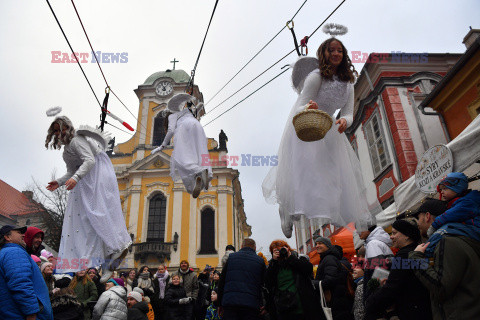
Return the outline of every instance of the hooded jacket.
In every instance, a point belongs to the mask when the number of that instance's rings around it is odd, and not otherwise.
[[[137,303],[130,308],[128,310],[128,315],[127,319],[130,320],[148,320],[148,318],[147,314],[149,310],[147,303],[144,301]]]
[[[26,232],[25,233],[24,240],[26,244],[26,249],[29,254],[32,254],[38,257],[42,256],[41,255],[41,252],[45,247],[41,244],[35,251],[32,246],[34,237],[39,233],[43,234],[42,235],[42,240],[44,237],[44,232],[40,229],[36,227],[28,227]]]
[[[127,319],[127,309],[126,298],[127,296],[125,288],[119,286],[115,286],[102,293],[94,308],[92,320],[110,320]]]
[[[455,201],[451,207],[442,214],[435,218],[434,222],[432,224],[433,229],[439,229],[441,226],[451,222],[462,222],[468,225],[474,225],[478,226],[480,223],[480,192],[476,190],[469,190],[466,195],[459,198]]]
[[[365,258],[368,259],[380,256],[393,256],[393,252],[391,251],[390,246],[392,246],[392,242],[388,233],[381,227],[376,227],[370,234],[367,238],[365,242],[366,254]]]

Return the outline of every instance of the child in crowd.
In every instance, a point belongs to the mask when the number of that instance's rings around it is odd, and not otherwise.
[[[185,290],[181,284],[181,278],[179,274],[174,274],[171,278],[171,283],[167,290],[165,294],[165,302],[168,307],[167,311],[167,315],[166,319],[176,320],[185,319],[185,305],[191,302],[191,298],[188,298]]]
[[[211,297],[210,295],[211,300],[211,304],[210,305],[207,309],[205,320],[218,320],[223,319],[219,316],[218,311],[218,300],[217,293],[216,289],[211,291]]]

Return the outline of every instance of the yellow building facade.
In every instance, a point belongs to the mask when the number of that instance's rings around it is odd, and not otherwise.
[[[175,94],[184,92],[190,77],[184,70],[167,70],[152,74],[135,92],[139,100],[138,120],[135,135],[129,140],[115,146],[114,153],[110,156],[116,172],[126,224],[134,244],[130,248],[123,267],[128,268],[146,265],[153,268],[164,262],[171,271],[178,268],[181,260],[187,260],[194,269],[202,269],[207,265],[219,267],[227,245],[232,244],[238,249],[243,239],[251,235],[251,228],[246,222],[238,170],[228,167],[225,162],[217,161],[227,154],[225,138],[220,144],[214,139],[208,138],[209,157],[213,163],[213,178],[209,191],[203,191],[196,200],[187,192],[181,181],[174,181],[170,176],[170,157],[175,146],[174,137],[167,148],[151,156],[151,151],[163,141],[164,136],[162,111],[166,108],[168,102]],[[200,101],[204,101],[198,86],[194,86],[193,95]]]

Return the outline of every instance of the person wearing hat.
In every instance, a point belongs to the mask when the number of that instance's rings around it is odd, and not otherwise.
[[[148,306],[145,301],[142,301],[142,296],[139,292],[133,291],[132,291],[128,294],[127,298],[128,314],[127,320],[148,320],[148,316],[147,315],[149,310]]]
[[[55,279],[53,276],[53,264],[49,262],[43,262],[41,266],[41,271],[46,284],[49,292],[51,295],[55,287]]]
[[[127,305],[126,303],[127,295],[123,280],[119,278],[112,278],[107,281],[105,285],[106,291],[102,293],[95,306],[93,310],[92,320],[110,320],[127,319]]]
[[[71,276],[65,275],[61,278],[57,279],[56,283],[56,287],[53,291],[53,294],[51,298],[54,320],[62,320],[66,319],[73,320],[85,320],[84,316],[82,304],[78,300],[73,290],[69,286],[71,280]]]
[[[26,244],[26,248],[28,253],[33,254],[41,258],[41,251],[44,250],[44,246],[42,245],[44,237],[44,232],[40,229],[36,227],[30,226],[32,227],[28,227],[26,232],[25,233],[25,237],[24,239]]]
[[[235,252],[235,247],[232,245],[227,245],[225,251],[225,253],[221,260],[222,267],[224,267],[227,261],[230,254]]]
[[[426,267],[427,261],[412,263],[408,258],[409,252],[413,251],[420,241],[420,232],[414,219],[396,220],[392,226],[392,233],[390,237],[394,247],[399,249],[392,261],[391,271],[385,284],[367,298],[365,309],[365,320],[382,318],[385,314],[385,310],[389,309],[394,305],[394,313],[401,320],[405,319],[410,320],[423,320],[432,319],[430,303],[429,292],[418,279],[414,276],[413,269],[416,268]]]
[[[433,264],[428,264],[426,269],[413,270],[415,275],[430,292],[431,306],[434,319],[480,319],[480,278],[478,270],[480,270],[480,242],[467,235],[461,227],[466,225],[457,223],[455,224],[447,224],[447,228],[442,227],[430,237],[429,242],[417,246],[414,251],[409,253],[409,258],[423,261],[427,257],[426,250],[431,246],[430,242],[441,230],[445,233],[440,236],[433,252]],[[441,215],[446,208],[445,203],[442,211],[440,200],[430,199],[423,203],[416,214],[418,218],[420,232],[425,234],[437,216]]]
[[[324,292],[331,297],[330,301],[327,301],[331,307],[334,320],[335,319],[352,319],[351,311],[353,307],[353,297],[350,297],[347,293],[347,274],[342,266],[340,261],[342,257],[340,253],[332,244],[329,238],[323,237],[318,237],[315,241],[315,248],[321,259],[317,269],[315,280],[315,287],[318,288],[321,280],[321,285]]]
[[[53,316],[48,289],[43,278],[41,271],[26,250],[26,246],[24,238],[27,227],[18,227],[10,225],[5,225],[0,230],[0,295],[2,303],[0,310],[0,319],[29,319],[52,320]]]
[[[136,287],[132,290],[139,293],[140,293],[142,297],[142,301],[146,302],[148,306],[148,311],[147,316],[149,320],[154,320],[155,318],[155,314],[151,303],[151,299],[147,296],[145,296],[144,292],[141,288],[137,287]]]
[[[441,196],[447,203],[447,210],[442,214],[435,218],[435,220],[430,227],[432,227],[431,231],[436,230],[448,223],[456,222],[468,225],[480,225],[480,192],[476,190],[468,190],[468,179],[463,173],[457,172],[452,172],[439,183],[437,189]],[[477,240],[480,240],[480,233],[479,235]]]

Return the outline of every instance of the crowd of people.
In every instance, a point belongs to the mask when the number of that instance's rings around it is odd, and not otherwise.
[[[448,175],[438,186],[443,199],[426,199],[414,214],[397,216],[389,235],[381,226],[371,225],[359,235],[365,244],[358,248],[354,259],[350,261],[344,257],[342,247],[333,244],[329,238],[319,236],[315,241],[315,249],[321,259],[316,269],[307,255],[298,255],[284,240],[274,240],[269,247],[271,258],[268,262],[262,254],[257,254],[255,240],[246,238],[237,253],[232,245],[227,246],[225,255],[219,262],[222,266],[219,271],[208,265],[198,274],[186,260],[181,261],[178,269],[169,271],[163,263],[154,270],[147,266],[120,272],[103,283],[97,268],[85,268],[71,275],[56,269],[55,257],[43,247],[44,232],[36,227],[17,227],[8,225],[0,228],[0,296],[2,304],[0,319],[73,319],[178,320],[258,319],[281,320],[353,319],[358,320],[387,319],[480,319],[480,275],[480,192],[468,189],[468,180],[463,174],[455,173]]]

